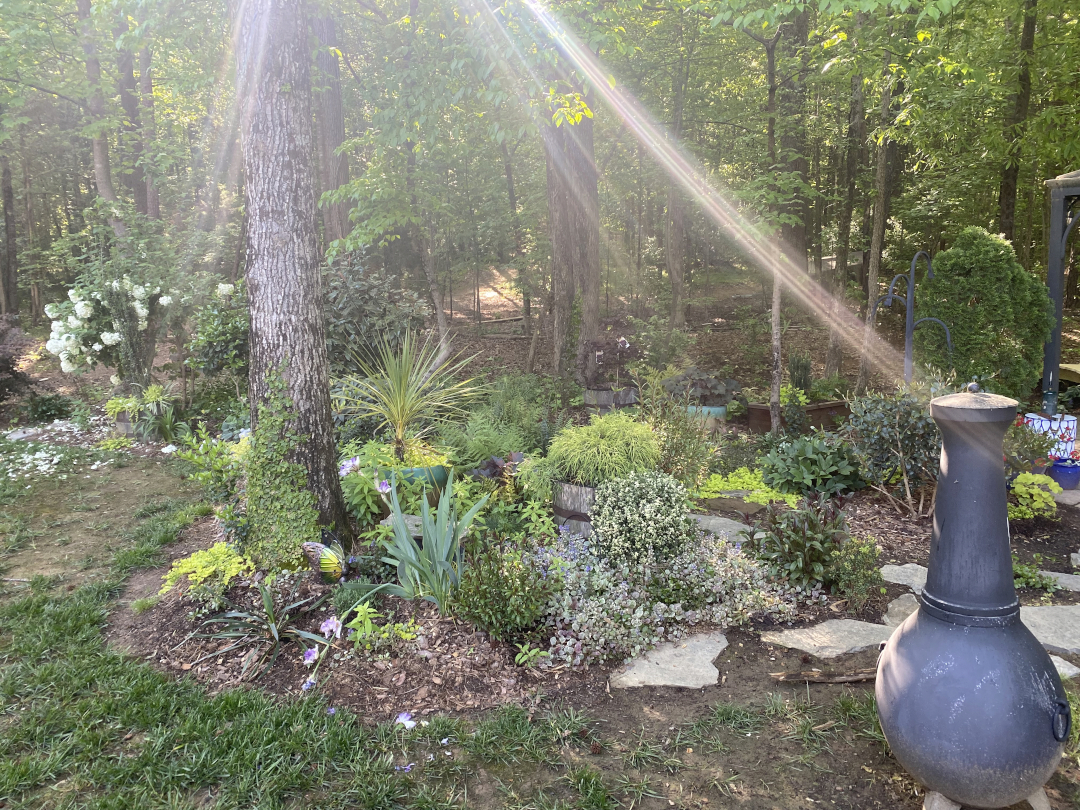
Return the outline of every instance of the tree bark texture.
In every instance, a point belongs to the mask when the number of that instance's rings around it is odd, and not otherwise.
[[[886,70],[881,102],[880,124],[883,131],[876,158],[874,189],[875,197],[867,282],[866,321],[855,394],[861,395],[865,392],[869,379],[871,359],[870,354],[871,343],[874,337],[873,303],[877,296],[888,210],[890,185],[889,181],[890,173],[889,159],[890,155],[890,141],[886,128],[892,125],[891,101],[892,97],[892,80],[888,73],[888,66],[891,56],[887,51],[885,59]]]
[[[852,219],[855,205],[857,176],[859,168],[859,158],[865,137],[865,120],[863,78],[860,72],[852,77],[852,90],[845,142],[845,156],[841,166],[841,185],[844,195],[837,224],[838,234],[831,288],[830,323],[829,341],[824,373],[826,378],[840,375],[843,361],[843,331],[840,320],[847,282]]]
[[[19,303],[17,280],[17,245],[15,207],[12,176],[9,157],[5,154],[0,157],[0,195],[2,201],[5,241],[4,261],[0,278],[0,305],[2,314],[18,313]]]
[[[253,428],[257,424],[258,408],[268,395],[268,376],[281,370],[294,410],[292,429],[302,438],[293,458],[307,470],[307,485],[315,494],[322,524],[333,525],[347,545],[350,540],[350,526],[344,506],[336,462],[330,401],[312,165],[311,93],[307,31],[302,0],[242,0],[238,7],[234,27],[238,98],[241,106],[241,142],[245,166],[246,211],[248,216],[246,276],[250,311],[250,385]]]
[[[576,354],[576,368],[579,385],[594,378],[596,370],[595,353],[587,350],[588,344],[596,339],[599,333],[601,275],[600,261],[598,172],[595,160],[593,119],[584,116],[579,123],[569,128],[566,141],[570,158],[570,186],[573,205],[574,244],[576,248],[574,278],[582,296],[581,321]]]
[[[1020,42],[1020,58],[1019,85],[1013,101],[1013,109],[1005,128],[1006,154],[1002,168],[999,195],[999,230],[1010,243],[1014,240],[1016,199],[1021,147],[1030,104],[1032,84],[1030,69],[1030,62],[1033,54],[1036,25],[1037,0],[1026,0]]]
[[[542,128],[543,143],[545,155],[550,240],[552,248],[552,285],[553,343],[552,374],[559,378],[567,372],[566,361],[574,295],[574,271],[575,255],[571,194],[568,178],[570,170],[565,147],[566,129],[546,123]]]
[[[321,186],[323,192],[335,190],[349,182],[348,155],[336,152],[345,140],[345,131],[339,58],[337,53],[338,41],[333,16],[316,16],[311,22],[319,44],[315,61],[317,69],[316,81],[319,88],[315,95]],[[322,209],[325,244],[345,237],[350,231],[347,203],[326,204]]]
[[[119,79],[118,84],[120,101],[124,114],[122,125],[122,140],[130,150],[131,158],[130,168],[122,174],[126,186],[131,190],[136,211],[144,216],[148,214],[146,185],[141,160],[143,150],[140,121],[140,100],[134,72],[134,53],[127,48],[119,45],[121,38],[129,32],[129,24],[126,16],[122,11],[117,14],[114,29],[114,36],[118,44],[116,51],[116,59]]]
[[[156,138],[156,124],[153,91],[152,68],[152,52],[149,44],[145,44],[140,51],[139,59],[140,75],[140,94],[143,152],[152,151]],[[153,168],[152,164],[149,171],[144,171],[145,179],[147,216],[154,219],[161,219],[159,191],[155,183]]]
[[[77,0],[77,14],[80,25],[80,36],[89,86],[87,108],[95,123],[92,145],[94,177],[99,196],[109,202],[117,202],[112,180],[108,144],[105,134],[105,103],[101,85],[101,68],[94,37],[93,23],[91,18],[92,0]],[[118,214],[108,217],[109,225],[118,239],[128,235],[126,226]]]

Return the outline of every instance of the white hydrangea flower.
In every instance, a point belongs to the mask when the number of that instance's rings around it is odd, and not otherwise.
[[[142,301],[146,299],[148,294],[147,290],[143,286],[139,285],[133,287],[131,291],[134,298],[138,301]]]
[[[92,298],[98,301],[102,301],[102,296],[100,292],[95,291],[91,293],[91,298]]]
[[[55,321],[60,315],[59,309],[56,304],[52,303],[45,305],[44,310],[46,316]]]
[[[121,282],[118,280],[112,280],[110,287],[115,291],[119,291],[121,287]]]
[[[93,344],[92,348],[93,352],[97,353],[101,351],[103,347],[102,343],[98,342]]]
[[[115,374],[110,377],[110,383],[115,386],[120,384],[121,380],[118,375]]]
[[[66,359],[61,358],[61,368],[62,372],[66,373],[70,373],[74,371],[76,367]]]
[[[54,337],[46,342],[45,347],[48,352],[53,355],[59,355],[63,345],[61,341]]]
[[[234,285],[230,283],[219,283],[217,286],[217,296],[224,299],[232,295],[235,291]]]
[[[107,346],[112,346],[118,344],[123,336],[118,332],[101,332],[100,339],[103,344]]]
[[[83,322],[74,314],[68,316],[67,320],[67,324],[74,329],[79,329],[83,327]]]
[[[148,320],[139,320],[137,328],[140,330],[144,330],[148,328]]]
[[[137,298],[133,305],[133,309],[140,320],[145,320],[149,313],[147,306],[139,300]]]
[[[94,309],[92,304],[87,301],[81,301],[75,305],[75,312],[78,317],[85,320],[92,317]]]
[[[173,301],[172,297],[168,295],[160,296],[159,303],[162,307],[167,307],[171,305]]]
[[[77,303],[81,300],[81,296],[79,292],[74,288],[68,290],[68,296],[72,303]]]

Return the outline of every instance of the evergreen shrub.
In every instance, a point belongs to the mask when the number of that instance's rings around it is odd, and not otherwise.
[[[609,558],[639,561],[651,559],[667,560],[677,555],[694,533],[694,522],[688,513],[686,489],[670,476],[660,473],[635,473],[624,478],[603,483],[598,487],[591,513],[592,527],[597,536],[596,544],[599,552]]]

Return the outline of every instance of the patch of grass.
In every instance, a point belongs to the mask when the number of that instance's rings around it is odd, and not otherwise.
[[[881,746],[883,751],[888,752],[888,745],[879,722],[874,695],[870,692],[846,692],[835,699],[832,709],[833,717],[850,729],[858,736],[871,740]]]
[[[160,596],[154,594],[153,596],[137,599],[132,602],[130,606],[133,613],[138,615],[151,609],[160,601]]]
[[[650,780],[646,777],[635,779],[626,774],[621,774],[616,782],[616,790],[628,801],[627,810],[631,810],[645,798],[652,798],[661,799],[662,795],[654,791]]]
[[[466,751],[487,762],[506,765],[524,762],[552,765],[557,764],[558,760],[553,749],[550,736],[545,729],[529,720],[526,711],[520,707],[506,706],[497,710],[479,723],[471,735],[462,740],[462,745]]]
[[[570,769],[562,778],[578,793],[578,799],[573,805],[580,810],[613,810],[619,805],[607,788],[599,772],[586,766]]]
[[[715,727],[724,728],[737,733],[746,734],[759,730],[763,724],[762,717],[750,707],[746,707],[732,703],[722,702],[713,707],[709,721]]]

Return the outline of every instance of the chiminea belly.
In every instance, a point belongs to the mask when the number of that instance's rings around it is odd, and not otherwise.
[[[1055,739],[1054,724],[1066,697],[1051,661],[1029,629],[1014,614],[1004,626],[967,626],[937,619],[922,608],[906,620],[890,640],[879,661],[876,691],[878,712],[885,735],[897,760],[929,788],[965,805],[978,808],[1002,808],[1021,801],[1044,785],[1059,764],[1063,743]]]

